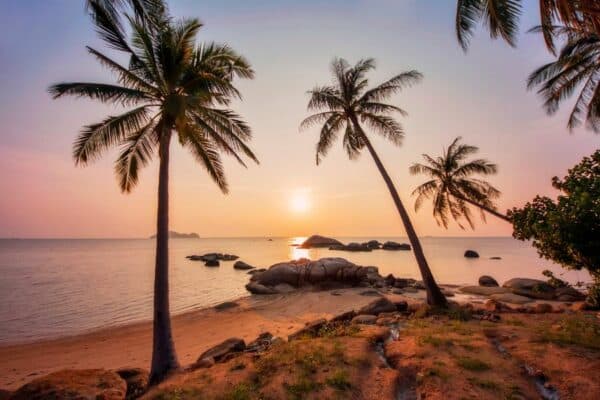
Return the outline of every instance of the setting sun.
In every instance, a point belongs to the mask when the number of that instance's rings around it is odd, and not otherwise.
[[[308,190],[297,190],[292,193],[290,200],[290,206],[291,210],[297,213],[303,213],[309,210],[311,206]]]

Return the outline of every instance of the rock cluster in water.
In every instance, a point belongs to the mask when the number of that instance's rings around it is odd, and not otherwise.
[[[359,242],[352,242],[348,244],[344,244],[335,239],[317,235],[313,235],[303,242],[299,247],[307,249],[308,248],[321,248],[326,247],[330,250],[358,252],[368,252],[379,249],[388,250],[411,250],[411,245],[404,243],[400,243],[389,241],[382,243],[376,240],[371,240],[367,242],[357,243]]]
[[[403,288],[415,290],[423,288],[419,281],[411,279],[395,278],[392,274],[384,278],[379,274],[377,266],[359,266],[343,258],[323,258],[315,261],[304,259],[296,260],[274,264],[269,269],[252,274],[250,281],[246,286],[247,290],[254,294],[273,294],[286,293],[301,287],[312,286],[327,288],[334,286],[357,286],[379,288]]]
[[[216,267],[220,266],[220,261],[234,261],[240,258],[236,255],[222,253],[207,253],[203,255],[192,255],[185,257],[192,261],[200,261],[205,262],[205,266],[210,267]]]

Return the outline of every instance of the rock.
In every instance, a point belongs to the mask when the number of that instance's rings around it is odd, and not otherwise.
[[[392,290],[392,294],[395,294],[400,295],[404,293],[404,290],[403,289],[395,288]]]
[[[206,368],[210,368],[215,365],[215,359],[211,357],[207,357],[196,361],[196,362],[193,366],[193,368],[199,368],[197,369]]]
[[[388,274],[384,279],[385,282],[387,286],[393,286],[396,280],[396,278],[392,275],[394,274]]]
[[[0,389],[0,400],[9,400],[13,393],[7,390]]]
[[[332,291],[331,290],[330,295],[335,296],[341,296],[342,294],[342,292],[336,291]]]
[[[554,311],[552,305],[551,305],[547,303],[537,303],[533,308],[533,312],[538,313],[551,313]]]
[[[299,247],[307,249],[308,248],[316,248],[329,247],[337,245],[343,245],[342,243],[335,239],[322,236],[318,235],[313,235],[304,241]]]
[[[219,261],[232,261],[238,259],[237,255],[218,253],[207,253],[203,255],[195,255],[187,256],[187,258],[193,261],[200,261],[207,262],[212,261],[210,262]]]
[[[411,246],[409,244],[403,243],[403,244],[392,241],[387,241],[380,247],[384,250],[402,250],[407,251],[411,250]]]
[[[483,296],[490,296],[496,294],[510,293],[508,289],[500,287],[476,286],[465,286],[467,287],[462,287],[458,289],[461,292],[465,293],[478,295]]]
[[[198,358],[197,361],[198,362],[206,358],[213,358],[215,362],[219,362],[225,358],[228,354],[232,353],[236,353],[244,351],[246,347],[244,340],[237,338],[233,337],[226,340],[202,353]]]
[[[273,289],[278,293],[281,294],[290,293],[296,290],[297,289],[293,286],[289,284],[285,283],[281,283],[274,286],[273,285]]]
[[[492,299],[487,300],[484,304],[484,309],[489,312],[503,312],[512,311],[512,309],[501,301],[492,298]]]
[[[124,400],[127,392],[126,381],[119,376],[116,372],[102,369],[87,369],[85,370],[63,370],[35,379],[19,388],[12,396],[10,400],[48,400],[52,399],[71,400],[92,399],[115,400]]]
[[[499,285],[497,281],[492,277],[487,275],[484,275],[479,278],[478,282],[480,286],[489,287],[498,287]]]
[[[378,249],[381,247],[381,243],[379,241],[375,240],[371,240],[362,244],[366,244],[366,246],[374,250],[374,249]]]
[[[140,368],[122,368],[116,371],[116,372],[120,377],[126,381],[126,388],[127,386],[126,397],[128,399],[135,399],[139,397],[145,393],[147,389],[149,377],[149,373],[147,370]]]
[[[233,266],[234,269],[241,270],[249,270],[254,269],[254,267],[248,264],[243,261],[236,261]]]
[[[464,254],[464,257],[467,258],[479,258],[479,255],[476,251],[472,250],[466,250]]]
[[[383,326],[388,326],[393,324],[397,322],[397,318],[391,317],[378,317],[376,320],[376,325]]]
[[[268,295],[277,294],[278,292],[274,288],[268,287],[259,283],[255,282],[249,282],[245,287],[247,290],[253,294],[264,295]]]
[[[505,282],[502,286],[506,288],[512,289],[533,290],[537,289],[541,291],[550,291],[554,289],[544,281],[536,279],[524,278],[514,278]]]
[[[253,341],[247,344],[246,348],[246,352],[253,352],[255,353],[264,351],[270,347],[273,339],[273,335],[269,332],[263,332]]]
[[[351,310],[337,315],[330,320],[330,322],[344,322],[352,320],[356,315],[356,312],[353,310]]]
[[[502,258],[498,256],[494,256],[489,258],[491,260],[501,260]]]
[[[230,302],[224,302],[215,306],[214,305],[214,309],[218,311],[222,311],[228,309],[234,308],[239,306],[240,305],[235,302],[234,302],[228,301]]]
[[[286,284],[296,288],[304,286],[315,285],[323,289],[339,288],[344,285],[361,286],[379,285],[383,280],[376,267],[368,267],[358,266],[342,258],[323,258],[315,261],[305,260],[298,260],[274,264],[267,270],[258,274],[252,275],[250,284],[245,287],[253,293],[266,293],[265,287],[272,289],[271,293],[279,292],[275,287],[280,284]],[[253,283],[263,286],[251,285]]]
[[[497,294],[494,294],[490,296],[493,299],[502,302],[510,303],[515,304],[524,304],[528,303],[532,301],[530,298],[512,293],[501,293]]]
[[[373,315],[357,315],[356,317],[352,318],[351,323],[356,324],[374,325],[378,319],[377,316]]]
[[[415,285],[417,281],[413,279],[407,278],[409,279],[403,278],[396,278],[393,285],[396,288],[404,288],[409,287]]]
[[[367,315],[377,315],[383,312],[392,312],[397,311],[397,306],[385,297],[383,297],[373,301],[360,309],[356,314],[362,315],[366,314]]]
[[[414,288],[420,290],[426,290],[426,288],[423,282],[424,281],[416,281],[413,285]]]
[[[218,260],[209,260],[205,262],[205,266],[210,267],[216,267],[220,266],[220,264]]]
[[[260,273],[266,271],[266,269],[264,268],[258,268],[260,269],[256,269],[248,271],[247,274],[252,275]]]
[[[315,320],[307,323],[305,327],[289,335],[288,336],[288,341],[296,340],[304,336],[312,336],[316,335],[321,328],[327,324],[327,320],[320,318],[322,319]]]
[[[397,311],[402,312],[404,312],[408,310],[408,303],[405,301],[397,301],[393,303],[395,306]]]
[[[586,296],[585,294],[572,287],[563,287],[555,289],[555,295],[559,301],[574,301],[583,300],[587,297]],[[564,299],[568,297],[572,300],[560,300],[561,296]]]
[[[409,286],[404,288],[401,290],[405,293],[416,293],[419,291],[415,287]]]
[[[369,252],[373,249],[369,247],[368,244],[364,243],[350,243],[347,245],[342,245],[344,244],[330,246],[329,249],[330,250],[348,251],[355,252]]]

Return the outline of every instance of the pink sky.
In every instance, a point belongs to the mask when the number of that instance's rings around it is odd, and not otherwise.
[[[521,205],[538,194],[554,194],[549,181],[598,148],[600,137],[582,129],[570,134],[565,127],[568,102],[558,116],[547,118],[535,93],[526,92],[524,81],[532,70],[550,59],[537,35],[523,34],[516,50],[479,34],[468,54],[462,52],[454,39],[452,5],[430,7],[414,1],[354,1],[326,6],[310,1],[297,6],[290,2],[264,1],[254,8],[239,2],[209,2],[204,8],[191,1],[172,1],[174,14],[198,16],[207,24],[199,39],[227,42],[250,59],[257,73],[256,80],[239,83],[245,100],[235,106],[251,125],[255,135],[252,146],[262,163],[244,170],[228,160],[226,165],[232,193],[224,197],[190,156],[174,143],[171,188],[171,228],[183,232],[196,231],[202,236],[286,236],[319,233],[340,236],[401,236],[405,234],[384,184],[367,153],[357,161],[348,161],[339,143],[318,168],[313,162],[318,130],[298,133],[298,124],[306,116],[307,90],[330,79],[328,64],[335,55],[353,62],[362,57],[375,57],[379,67],[372,75],[373,84],[404,70],[416,68],[425,74],[425,81],[391,100],[410,112],[402,121],[407,134],[403,147],[397,148],[376,137],[373,143],[395,181],[421,235],[511,235],[510,225],[490,217],[474,231],[463,231],[454,224],[448,231],[437,226],[428,207],[415,214],[410,193],[423,178],[409,176],[407,167],[424,153],[436,155],[457,136],[481,148],[481,155],[499,164],[500,172],[489,180],[504,193],[499,203],[500,210]],[[44,89],[56,81],[85,79],[110,82],[110,76],[85,55],[85,44],[101,47],[82,8],[60,1],[41,4],[10,5],[0,18],[0,73],[5,88],[1,94],[0,175],[0,237],[146,237],[154,231],[157,177],[156,162],[142,172],[141,183],[130,196],[120,194],[112,168],[115,152],[87,168],[75,168],[71,158],[71,143],[82,125],[99,120],[114,109],[83,100],[52,101]],[[536,2],[529,1],[522,30],[535,24]],[[290,204],[298,192],[310,203],[304,212],[294,211]],[[43,24],[48,9],[59,19],[52,26]]]

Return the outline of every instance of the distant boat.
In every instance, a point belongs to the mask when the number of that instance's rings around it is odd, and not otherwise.
[[[197,233],[191,232],[193,233],[181,233],[174,231],[169,231],[169,238],[172,239],[199,239],[200,237]],[[157,235],[153,235],[149,238],[151,239],[155,239]]]

